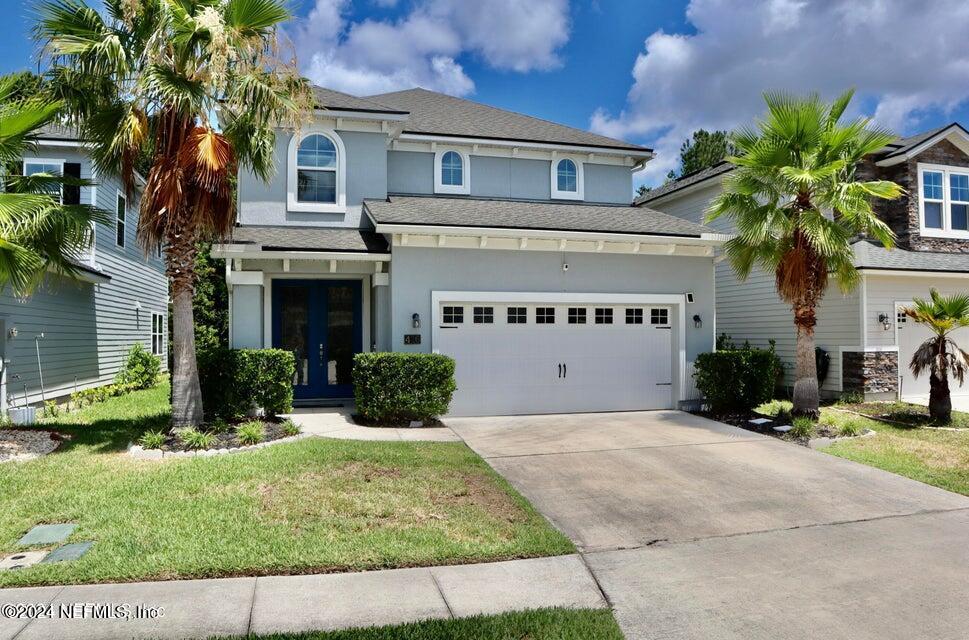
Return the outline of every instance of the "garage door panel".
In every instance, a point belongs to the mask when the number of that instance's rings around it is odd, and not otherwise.
[[[649,307],[642,307],[642,324],[626,324],[624,307],[610,307],[613,322],[595,323],[596,307],[579,305],[515,304],[516,308],[525,307],[527,312],[521,322],[509,323],[507,304],[445,302],[442,306],[464,306],[463,322],[442,326],[436,337],[435,350],[455,358],[457,389],[451,408],[452,415],[484,415],[631,410],[669,408],[672,404],[671,392],[672,346],[670,329],[650,324]],[[537,307],[554,307],[554,322],[538,324]],[[474,322],[474,307],[490,309],[492,322]]]

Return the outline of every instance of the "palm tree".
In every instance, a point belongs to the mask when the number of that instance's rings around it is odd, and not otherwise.
[[[904,308],[903,312],[918,323],[926,325],[934,335],[919,346],[908,365],[916,377],[928,370],[930,377],[929,413],[933,420],[942,423],[949,423],[952,409],[948,377],[950,374],[962,386],[969,363],[969,353],[960,348],[949,336],[953,330],[969,326],[969,295],[961,294],[942,297],[934,287],[930,292],[930,301],[917,298],[913,300],[913,306]]]
[[[840,120],[854,93],[850,90],[828,105],[815,95],[804,98],[775,93],[765,94],[768,114],[755,128],[745,127],[730,135],[737,154],[728,158],[737,168],[724,179],[724,189],[708,209],[708,221],[725,215],[735,223],[737,234],[723,246],[739,278],[744,281],[755,266],[774,274],[779,297],[792,306],[796,336],[793,412],[797,415],[818,416],[819,401],[814,342],[816,311],[832,275],[843,291],[850,291],[860,279],[853,265],[852,240],[860,234],[873,237],[889,248],[894,244],[894,233],[874,214],[871,198],[894,199],[902,193],[901,186],[889,181],[857,181],[855,171],[862,158],[895,139],[891,133],[871,126],[867,117],[844,123]]]
[[[49,272],[69,277],[77,276],[79,261],[93,240],[92,225],[97,221],[107,222],[107,213],[88,205],[61,203],[61,191],[66,186],[77,188],[91,185],[88,181],[45,173],[28,176],[20,175],[21,162],[26,152],[32,148],[37,130],[55,120],[62,103],[39,96],[24,96],[21,87],[24,76],[17,74],[0,77],[0,167],[7,169],[0,194],[0,288],[10,287],[12,292],[19,297],[28,297]]]
[[[203,416],[194,340],[192,297],[195,278],[195,257],[199,240],[220,239],[229,234],[235,218],[234,181],[240,164],[266,181],[274,174],[275,127],[294,126],[311,110],[308,83],[297,74],[293,63],[279,60],[277,35],[280,24],[290,17],[283,0],[104,0],[104,15],[81,0],[51,0],[41,4],[35,35],[52,61],[50,80],[58,96],[64,100],[68,116],[92,146],[92,159],[100,172],[120,175],[127,189],[131,189],[136,161],[148,148],[147,182],[141,204],[138,235],[145,252],[163,247],[173,306],[173,426],[199,425]]]

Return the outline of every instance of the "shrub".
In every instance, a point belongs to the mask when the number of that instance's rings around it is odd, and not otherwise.
[[[740,348],[727,349],[698,355],[694,365],[694,377],[698,388],[716,412],[735,410],[749,410],[769,400],[773,397],[778,378],[782,371],[782,364],[775,352],[773,342],[769,349],[757,349],[745,344]],[[718,340],[718,344],[725,342]]]
[[[198,352],[199,374],[205,411],[212,416],[229,418],[245,415],[254,407],[261,407],[269,417],[292,410],[293,384],[295,369],[295,359],[291,352],[279,349],[251,349],[235,350],[218,348]]]
[[[843,405],[864,404],[864,396],[862,393],[855,391],[848,391],[842,393],[839,399],[838,403]]]
[[[281,425],[284,434],[289,437],[298,435],[301,431],[300,426],[295,423],[291,420],[286,419]]]
[[[241,444],[248,445],[256,444],[262,442],[265,438],[265,429],[263,424],[258,421],[251,421],[239,425],[236,429],[237,438]]]
[[[156,384],[160,371],[161,359],[145,350],[141,343],[136,342],[132,345],[122,368],[118,373],[115,380],[116,384],[128,385],[134,390],[151,388]]]
[[[139,444],[145,449],[159,449],[164,445],[166,438],[164,433],[160,431],[147,431],[139,439]]]
[[[44,418],[55,418],[60,415],[60,408],[58,404],[55,400],[49,400],[44,403]]]
[[[814,421],[806,417],[796,417],[792,423],[792,429],[787,433],[792,437],[800,439],[806,439],[812,437],[815,432],[815,425]]]
[[[213,434],[198,430],[192,427],[187,427],[177,431],[176,436],[183,445],[189,449],[209,449],[215,442],[215,437]]]
[[[838,430],[838,435],[844,437],[853,437],[859,435],[864,429],[864,428],[857,419],[846,419],[840,426]]]
[[[209,426],[209,431],[216,434],[221,434],[228,433],[232,428],[231,424],[223,418],[219,417],[212,421]]]
[[[456,386],[454,379],[455,364],[452,358],[437,354],[378,353],[360,353],[354,357],[353,378],[356,406],[359,413],[366,419],[381,422],[396,422],[412,420],[426,420],[446,413]]]

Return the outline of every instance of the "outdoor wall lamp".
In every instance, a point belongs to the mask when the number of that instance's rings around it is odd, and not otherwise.
[[[420,329],[421,325],[420,317],[419,313],[414,313],[412,316],[412,327],[415,329]]]
[[[700,315],[699,314],[695,314],[692,319],[693,319],[694,324],[695,328],[699,328],[698,329],[702,327],[702,320]]]
[[[890,316],[885,313],[881,313],[878,317],[878,322],[882,324],[884,330],[888,331],[891,327]]]

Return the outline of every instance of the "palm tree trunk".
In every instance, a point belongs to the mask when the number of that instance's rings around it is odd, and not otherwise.
[[[174,370],[172,378],[172,418],[174,428],[200,425],[203,421],[203,408],[195,348],[193,297],[191,288],[175,281],[173,285],[173,333],[172,337],[174,361]]]
[[[820,415],[819,406],[819,392],[816,366],[814,333],[815,313],[814,308],[807,305],[795,308],[796,343],[795,348],[795,379],[793,393],[793,401],[792,416],[807,416],[815,419]]]
[[[937,355],[930,370],[930,383],[929,412],[932,419],[937,422],[945,424],[950,422],[952,409],[950,391],[948,381],[948,372],[945,367],[940,369],[937,363],[946,361],[946,349],[944,339],[940,339],[938,344]]]

